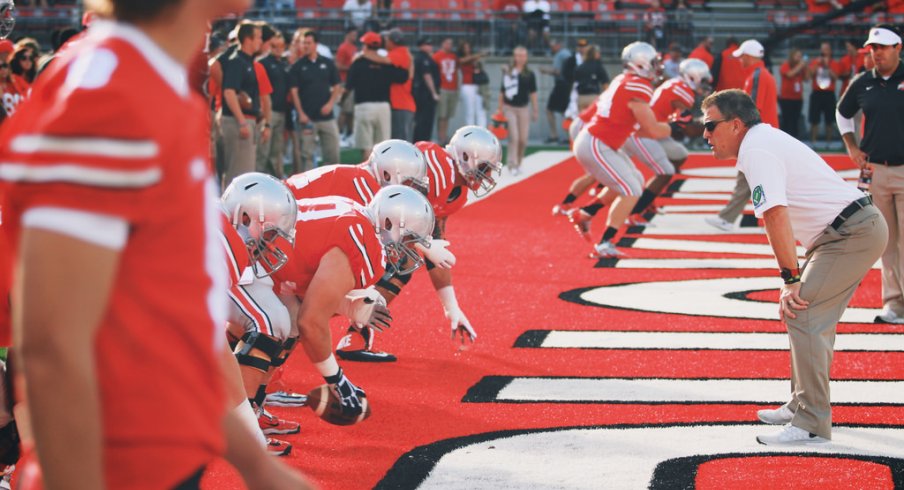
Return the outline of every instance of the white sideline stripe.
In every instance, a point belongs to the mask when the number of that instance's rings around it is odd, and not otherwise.
[[[149,140],[121,140],[102,138],[55,137],[38,135],[23,135],[14,139],[11,144],[12,152],[29,154],[40,153],[47,153],[129,159],[147,159],[155,157],[159,154],[159,148],[156,142]]]
[[[739,350],[789,350],[789,342],[787,333],[722,333],[700,332],[632,332],[610,331],[550,331],[540,347],[545,348],[641,349],[663,349],[667,350],[682,349]],[[904,336],[896,334],[836,334],[835,351],[868,351],[872,352],[887,351],[897,352],[904,351]]]
[[[640,249],[697,252],[724,253],[759,255],[773,257],[773,253],[770,245],[714,241],[678,240],[664,239],[639,238],[633,244],[631,248]],[[804,247],[797,246],[797,253],[800,258],[805,252]]]
[[[62,182],[101,187],[126,188],[137,188],[146,187],[157,183],[162,178],[162,170],[158,167],[132,171],[126,170],[110,170],[94,168],[76,164],[69,164],[47,165],[39,167],[17,163],[0,163],[0,180],[15,182],[40,183],[55,182]]]
[[[680,192],[676,192],[671,196],[676,199],[691,200],[713,200],[726,202],[730,199],[731,195],[730,193],[700,193]],[[719,208],[724,207],[724,205]]]
[[[649,403],[728,403],[781,404],[787,402],[790,394],[790,388],[788,379],[775,380],[717,379],[700,380],[667,378],[655,379],[633,379],[615,378],[605,379],[583,378],[515,378],[499,392],[495,400],[521,402],[531,401],[546,402]],[[832,403],[879,404],[904,404],[904,381],[858,381],[832,380],[831,385]]]
[[[677,213],[684,213],[707,212],[717,213],[723,209],[725,205],[711,204],[691,204],[687,205],[665,205],[658,208],[661,214]],[[753,206],[748,203],[744,209],[747,211],[753,211]]]
[[[624,269],[762,269],[773,270],[777,267],[775,259],[737,258],[701,258],[679,259],[642,259],[622,258],[616,263],[615,268]],[[881,259],[873,265],[872,269],[881,269]]]
[[[694,236],[705,235],[740,235],[763,234],[763,229],[759,227],[743,227],[737,226],[732,232],[726,232],[718,229],[706,223],[704,220],[705,215],[695,214],[668,214],[664,215],[657,215],[650,221],[654,226],[645,228],[644,235],[690,235]]]
[[[736,182],[734,178],[729,179],[715,178],[702,179],[696,178],[687,178],[681,186],[680,191],[690,193],[715,192],[723,192],[732,193]]]

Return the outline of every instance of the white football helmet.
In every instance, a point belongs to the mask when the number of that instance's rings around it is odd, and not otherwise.
[[[397,139],[390,139],[377,144],[372,150],[369,161],[370,168],[374,176],[382,187],[389,185],[406,185],[414,188],[426,194],[428,182],[426,161],[423,154],[416,146],[409,142]]]
[[[698,59],[690,58],[682,61],[679,66],[679,75],[692,89],[699,92],[705,89],[712,81],[712,77],[709,68],[705,62]]]
[[[623,64],[627,71],[631,72],[640,77],[652,80],[658,75],[659,56],[655,48],[651,45],[645,42],[638,41],[627,45],[622,52],[622,58]]]
[[[423,261],[414,248],[416,244],[429,248],[435,222],[435,217],[432,207],[423,194],[407,186],[390,185],[383,188],[375,195],[368,208],[386,255],[388,271],[404,275],[409,274],[422,265]]]
[[[295,235],[295,226],[298,208],[292,193],[282,182],[267,174],[252,172],[237,176],[224,192],[221,201],[230,222],[236,229],[244,241],[251,259],[255,275],[259,278],[268,276],[283,266],[288,260],[288,255],[294,245]]]
[[[0,39],[5,39],[12,33],[16,21],[14,16],[15,12],[15,5],[13,0],[0,0]]]
[[[450,140],[446,150],[454,159],[469,188],[473,191],[477,197],[481,197],[489,193],[497,185],[492,173],[501,174],[502,147],[497,137],[486,128],[471,125],[462,127],[456,131]]]

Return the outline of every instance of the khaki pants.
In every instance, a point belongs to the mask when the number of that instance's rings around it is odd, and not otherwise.
[[[332,119],[327,121],[312,122],[313,128],[300,130],[301,156],[301,172],[312,169],[314,165],[314,152],[318,138],[320,144],[322,160],[321,165],[333,164],[340,163],[339,150],[339,132],[336,120]]]
[[[389,102],[369,102],[365,103],[356,104],[354,114],[355,119],[354,124],[355,144],[356,148],[363,150],[366,156],[370,151],[374,145],[390,138],[391,130],[391,108]]]
[[[283,162],[283,154],[285,147],[285,114],[273,111],[271,117],[271,135],[270,139],[257,145],[256,167],[258,172],[266,173],[281,178],[284,176]]]
[[[808,309],[796,311],[796,319],[785,319],[790,339],[791,361],[791,385],[792,395],[789,409],[795,413],[791,425],[831,440],[831,413],[829,379],[837,324],[860,282],[885,249],[888,233],[887,224],[877,208],[869,206],[855,213],[836,230],[829,226],[808,251],[802,274],[801,298],[809,302]]]
[[[751,196],[751,192],[745,176],[739,171],[736,178],[736,184],[729,201],[719,214],[720,218],[732,224],[743,211],[747,203]]]
[[[252,119],[246,117],[246,123],[249,127],[251,134],[250,138],[241,138],[238,121],[234,116],[222,116],[220,122],[223,141],[224,167],[223,187],[228,186],[236,176],[255,170],[255,151],[256,125]]]
[[[904,317],[904,222],[904,166],[889,167],[881,164],[873,164],[874,171],[871,189],[875,206],[879,209],[888,224],[889,232],[888,244],[882,256],[882,292],[883,306],[890,308],[900,317]]]
[[[504,103],[503,111],[504,115],[508,121],[508,143],[507,164],[510,169],[516,169],[520,167],[524,156],[528,141],[530,125],[530,106],[520,107],[514,107]]]
[[[583,95],[578,95],[577,99],[578,111],[581,112],[589,106],[594,103],[599,99],[599,94],[585,94]]]

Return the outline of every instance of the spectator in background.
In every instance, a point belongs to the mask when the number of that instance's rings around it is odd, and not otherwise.
[[[742,89],[746,78],[746,73],[741,64],[739,59],[731,55],[738,47],[738,43],[737,39],[733,37],[729,37],[726,41],[725,48],[714,61],[712,69],[713,81],[715,87],[715,91],[719,91],[733,88]]]
[[[0,61],[0,97],[2,97],[2,104],[4,120],[15,113],[18,106],[27,96],[29,89],[27,84],[19,77],[14,76],[11,71],[11,67],[9,61]]]
[[[574,69],[574,80],[577,97],[578,110],[582,111],[587,107],[595,103],[599,96],[608,86],[610,80],[602,61],[600,51],[598,45],[592,45],[586,50],[584,61]]]
[[[236,49],[222,68],[222,113],[220,124],[224,147],[224,186],[228,186],[235,176],[254,170],[256,150],[255,134],[257,118],[261,116],[261,99],[259,82],[256,75],[253,56],[259,51],[262,43],[262,30],[260,26],[249,21],[243,21],[237,28],[238,49]]]
[[[665,41],[665,33],[667,20],[665,10],[662,6],[660,0],[652,0],[650,5],[645,11],[643,15],[645,36],[648,42],[652,45],[659,51],[664,47]]]
[[[703,60],[711,70],[713,69],[714,59],[712,52],[713,41],[712,37],[707,36],[694,48],[688,56],[689,59],[693,58]]]
[[[839,65],[837,61],[833,59],[831,45],[827,41],[820,44],[820,56],[809,63],[808,76],[812,81],[812,90],[810,95],[808,120],[811,127],[811,144],[816,144],[820,122],[821,120],[824,128],[824,140],[827,144],[833,139],[834,131],[834,114],[836,103],[836,80],[838,79]]]
[[[358,51],[358,47],[355,43],[358,37],[358,31],[356,27],[350,27],[346,31],[343,41],[337,50],[335,58],[335,64],[337,68],[341,82],[344,84],[347,78],[347,74],[353,60]],[[338,125],[340,132],[340,138],[341,146],[351,146],[351,138],[354,121],[354,100],[353,93],[346,89],[343,93],[339,103],[340,109],[338,121]]]
[[[459,96],[458,89],[458,57],[454,51],[454,46],[452,38],[445,38],[442,42],[440,51],[434,53],[434,58],[440,69],[440,98],[437,113],[437,138],[442,146],[448,142],[448,121],[455,116]]]
[[[263,54],[257,61],[264,67],[273,90],[271,97],[271,114],[270,118],[271,136],[268,141],[261,141],[257,149],[257,170],[264,173],[268,173],[280,179],[284,179],[283,156],[285,141],[286,114],[289,108],[288,99],[289,94],[288,73],[289,65],[283,57],[286,44],[282,33],[265,24],[262,35],[263,45]]]
[[[550,45],[553,55],[553,63],[551,67],[546,67],[540,68],[540,72],[550,75],[554,77],[554,86],[548,98],[546,110],[546,115],[549,128],[549,136],[545,143],[554,143],[559,141],[558,135],[559,125],[556,118],[556,114],[563,115],[568,107],[570,96],[571,87],[567,82],[563,74],[563,70],[566,62],[572,55],[571,51],[564,47],[560,40],[551,40]]]
[[[668,80],[679,76],[679,66],[683,58],[682,48],[676,41],[669,44],[669,51],[663,63],[663,74]]]
[[[545,54],[545,48],[549,42],[550,4],[547,0],[525,0],[523,6],[524,20],[527,26],[527,46],[539,54]],[[541,44],[539,39],[544,40]]]
[[[6,39],[2,39],[0,42],[0,61],[9,62],[11,57],[15,50],[15,45],[10,41]]]
[[[319,139],[322,158],[326,164],[339,163],[339,132],[333,113],[333,109],[341,94],[342,89],[337,69],[331,59],[321,56],[317,49],[317,34],[309,29],[304,36],[303,48],[304,57],[300,58],[289,70],[289,89],[298,119],[298,127],[300,131],[302,172],[314,168],[314,151]]]
[[[796,138],[800,138],[798,133],[803,102],[802,97],[803,86],[806,73],[806,64],[800,49],[794,48],[789,51],[788,58],[780,67],[781,83],[781,89],[778,101],[781,110],[780,129]]]
[[[838,60],[839,74],[839,79],[843,80],[839,93],[843,95],[853,77],[862,70],[864,55],[858,51],[858,48],[850,41],[845,41],[846,54]]]
[[[523,0],[495,0],[493,4],[493,10],[496,14],[496,21],[498,40],[498,45],[507,51],[512,49],[520,41],[521,35],[520,36],[521,15],[523,4]]]
[[[691,10],[688,6],[685,0],[677,0],[673,7],[673,19],[670,24],[669,33],[669,39],[673,42],[678,42],[684,45],[690,45],[693,41],[693,14]]]
[[[416,105],[416,110],[414,124],[413,141],[431,141],[437,104],[440,99],[439,88],[440,71],[438,65],[433,58],[433,50],[431,40],[427,38],[420,38],[417,43],[417,50],[414,55],[414,79],[412,83],[412,92]]]
[[[507,165],[511,174],[515,176],[520,175],[520,168],[528,142],[531,121],[538,121],[537,83],[535,75],[528,67],[528,53],[526,48],[520,45],[514,49],[511,64],[503,68],[503,81],[499,96],[498,106],[508,121],[508,129],[509,133],[508,144]]]
[[[464,108],[465,125],[474,125],[486,127],[487,123],[487,115],[485,110],[483,97],[479,92],[478,82],[488,82],[487,74],[483,71],[479,60],[485,55],[481,53],[473,53],[470,42],[465,40],[460,43],[458,50],[459,67],[461,74],[460,100]]]
[[[374,145],[389,138],[391,133],[391,119],[390,88],[392,83],[401,83],[407,80],[409,75],[408,71],[397,67],[372,60],[374,54],[382,45],[381,35],[373,32],[367,32],[359,39],[364,46],[364,54],[356,59],[350,67],[346,84],[349,89],[355,91],[355,146],[363,151],[363,161],[368,159]]]
[[[352,26],[360,30],[364,28],[367,21],[372,15],[373,6],[370,0],[346,0],[342,9]]]
[[[34,81],[37,73],[36,63],[37,53],[38,52],[27,47],[21,47],[16,49],[12,57],[9,62],[13,75],[20,79],[20,83],[25,83],[29,88]]]
[[[576,41],[576,48],[574,54],[564,62],[562,71],[562,75],[569,90],[569,106],[571,109],[567,109],[566,112],[572,109],[578,107],[578,96],[575,87],[575,70],[585,61],[587,50],[590,48],[587,39],[581,38]],[[578,108],[576,112],[580,112],[584,108]]]
[[[411,54],[404,41],[404,36],[400,29],[395,28],[383,33],[387,51],[387,56],[392,65],[408,72],[408,76],[404,82],[393,82],[390,87],[391,121],[391,138],[412,142],[413,123],[416,107],[412,92],[413,63]],[[368,52],[369,56],[374,52]]]

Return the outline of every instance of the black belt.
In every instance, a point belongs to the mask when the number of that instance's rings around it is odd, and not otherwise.
[[[868,206],[872,205],[872,200],[871,196],[865,196],[848,205],[834,220],[831,224],[831,227],[837,231],[846,221],[849,218],[859,210]]]

